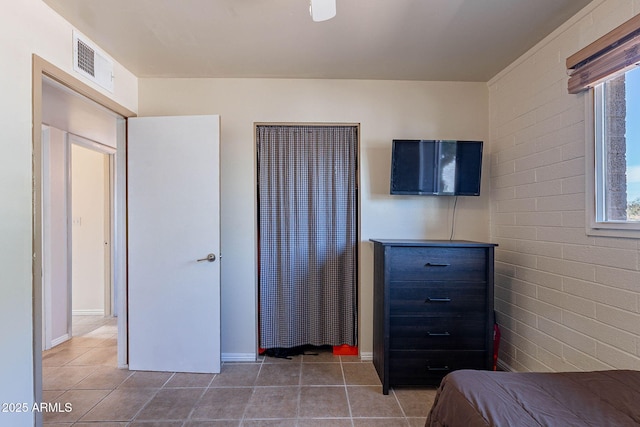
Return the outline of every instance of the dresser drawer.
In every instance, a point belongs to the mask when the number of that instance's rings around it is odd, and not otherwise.
[[[486,362],[486,353],[481,351],[391,351],[389,362],[390,385],[438,385],[443,377],[450,372],[461,369],[487,369]]]
[[[475,315],[460,317],[426,317],[422,318],[410,316],[391,316],[390,321],[390,338],[389,346],[391,350],[483,350],[486,342],[486,324],[484,315]]]
[[[482,248],[458,248],[436,247],[392,247],[389,254],[390,280],[448,280],[471,281],[486,281],[486,251]]]
[[[409,282],[392,282],[389,290],[390,310],[390,315],[434,315],[466,313],[477,313],[486,311],[486,282],[478,282],[445,281],[440,282]]]

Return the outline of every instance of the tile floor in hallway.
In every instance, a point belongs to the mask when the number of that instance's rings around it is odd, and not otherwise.
[[[45,402],[71,403],[72,410],[68,412],[45,413],[44,426],[109,427],[139,426],[170,427],[250,427],[265,426],[332,427],[423,426],[435,395],[435,388],[414,389],[408,388],[393,389],[387,396],[382,395],[380,383],[371,362],[363,362],[354,356],[334,356],[329,352],[312,355],[297,356],[290,360],[262,357],[256,362],[224,362],[220,374],[194,374],[119,370],[116,366],[116,332],[115,321],[96,323],[96,329],[43,353],[43,398]],[[79,329],[74,318],[74,331]]]

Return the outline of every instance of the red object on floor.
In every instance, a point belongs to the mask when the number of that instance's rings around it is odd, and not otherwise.
[[[494,348],[493,361],[493,370],[497,372],[497,366],[499,347],[500,346],[501,332],[499,327],[497,323],[494,323],[494,329],[493,344]]]
[[[337,346],[333,346],[333,355],[358,356],[358,347],[356,346],[352,346],[345,344]]]

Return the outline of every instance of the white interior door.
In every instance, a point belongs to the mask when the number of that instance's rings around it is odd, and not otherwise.
[[[128,121],[128,261],[129,369],[136,370],[216,373],[220,371],[220,289],[219,164],[219,116],[137,117]]]

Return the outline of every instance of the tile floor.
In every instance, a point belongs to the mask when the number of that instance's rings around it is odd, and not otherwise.
[[[116,369],[116,322],[98,320],[90,333],[90,319],[86,319],[86,333],[43,353],[43,397],[46,402],[72,403],[72,410],[68,412],[45,413],[44,426],[109,427],[139,426],[158,427],[251,427],[265,426],[300,427],[342,427],[423,426],[435,395],[435,389],[394,389],[386,396],[382,395],[380,383],[371,362],[362,362],[355,356],[334,356],[329,352],[313,355],[298,356],[288,360],[265,357],[254,363],[223,363],[221,374],[196,374],[132,371]]]

